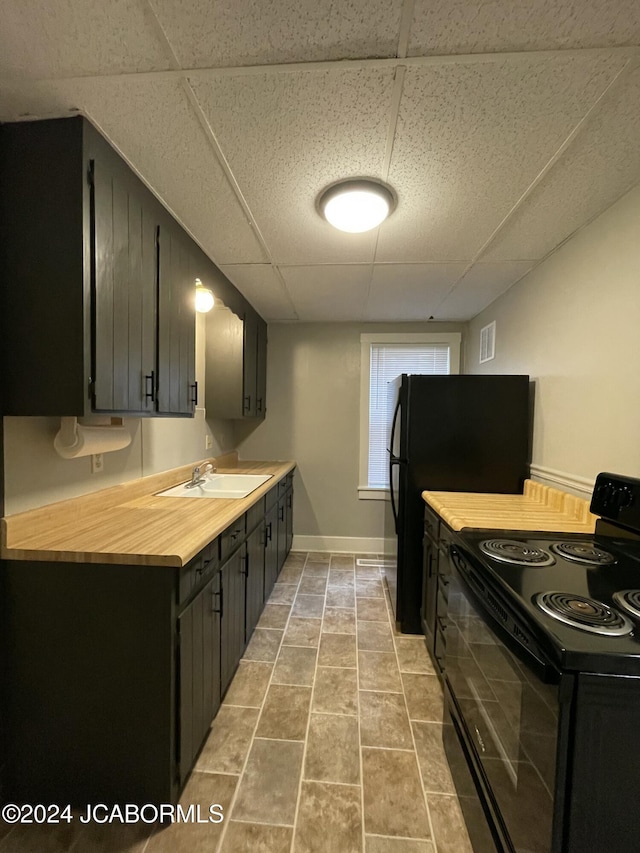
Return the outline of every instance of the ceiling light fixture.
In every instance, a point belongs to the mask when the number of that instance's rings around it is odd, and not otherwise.
[[[352,233],[363,233],[380,225],[395,208],[397,199],[395,193],[388,185],[371,178],[360,178],[341,181],[333,184],[323,191],[318,198],[317,203],[318,210],[329,223],[340,230]]]
[[[213,308],[215,301],[213,292],[208,288],[204,286],[199,278],[196,278],[195,282],[196,286],[195,291],[195,308],[198,313],[207,313]]]

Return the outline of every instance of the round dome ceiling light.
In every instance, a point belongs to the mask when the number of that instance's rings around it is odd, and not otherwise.
[[[207,313],[212,309],[215,303],[214,293],[208,288],[204,286],[199,278],[196,278],[195,283],[195,308],[198,313]]]
[[[373,229],[383,222],[396,206],[396,195],[390,187],[374,179],[363,178],[341,181],[332,185],[322,192],[318,199],[317,205],[320,212],[329,223],[339,230],[352,233],[361,233]]]

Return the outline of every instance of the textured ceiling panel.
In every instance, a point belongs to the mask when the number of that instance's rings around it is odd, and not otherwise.
[[[393,320],[403,321],[426,320],[434,313],[448,291],[464,271],[466,263],[456,264],[376,264],[374,268],[370,293],[364,316],[365,319],[374,321]]]
[[[471,260],[622,66],[622,60],[608,55],[597,57],[557,56],[475,62],[464,62],[407,69],[389,179],[399,195],[398,209],[381,229],[376,261],[434,262],[448,260]]]
[[[225,265],[221,267],[222,271],[236,286],[265,320],[270,321],[295,320],[296,315],[279,277],[269,264],[257,264],[255,265]]]
[[[552,167],[548,174],[510,219],[483,256],[483,260],[500,260],[508,258],[541,258],[577,229],[603,211],[625,192],[640,181],[640,71],[634,71],[591,118],[562,159]]]
[[[47,83],[31,89],[28,96],[7,89],[0,96],[0,116],[5,119],[15,118],[15,107],[19,102],[35,115],[64,115],[72,106],[88,114],[191,232],[209,254],[220,264],[240,259],[245,262],[265,261],[265,255],[178,81],[131,78],[111,80],[107,78]]]
[[[402,0],[350,0],[236,0],[158,0],[151,0],[164,30],[182,66],[186,68],[283,63],[363,57],[390,57],[396,54],[399,33]]]
[[[315,201],[318,194],[326,185],[338,179],[361,175],[380,177],[383,166],[394,72],[390,69],[363,71],[265,74],[192,81],[197,96],[270,249],[275,263],[372,262],[376,231],[360,235],[347,235],[332,228],[316,212]]]
[[[280,268],[300,321],[313,322],[361,320],[366,303],[371,279],[371,265],[329,265],[325,266],[294,266]]]
[[[487,52],[623,46],[640,44],[640,3],[636,0],[566,0],[490,0],[480,3],[469,0],[450,0],[446,3],[435,3],[431,0],[416,0],[409,50],[409,55],[435,54],[457,54]]]
[[[475,264],[438,307],[435,316],[435,320],[470,320],[489,305],[531,269],[534,264],[526,262],[485,263]]]
[[[14,75],[36,78],[170,69],[170,58],[161,40],[152,14],[147,5],[139,0],[84,0],[80,3],[67,0],[3,0],[1,7],[0,46],[0,74],[7,76]]]

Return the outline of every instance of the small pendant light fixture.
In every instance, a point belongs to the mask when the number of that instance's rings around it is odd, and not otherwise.
[[[331,185],[322,192],[317,200],[317,207],[322,216],[332,225],[340,230],[351,233],[361,233],[372,229],[381,224],[394,209],[397,203],[397,198],[391,187],[375,179],[367,178],[360,178],[340,181]]]
[[[198,313],[207,313],[212,309],[215,303],[213,292],[208,288],[204,286],[199,278],[196,278],[195,283],[195,308]]]

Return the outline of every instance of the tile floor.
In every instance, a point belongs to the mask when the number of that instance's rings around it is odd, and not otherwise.
[[[291,552],[213,725],[182,798],[182,804],[222,805],[226,819],[220,824],[177,824],[153,833],[143,826],[27,828],[0,831],[0,851],[14,853],[103,853],[363,853],[472,853],[441,745],[442,695],[422,638],[396,634],[379,567],[357,566],[357,556]]]

